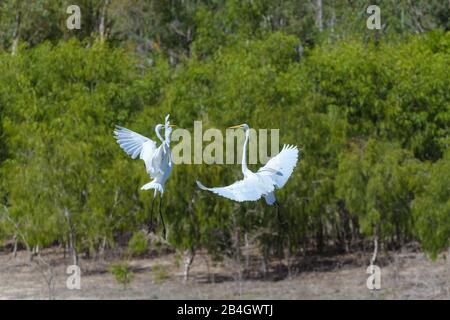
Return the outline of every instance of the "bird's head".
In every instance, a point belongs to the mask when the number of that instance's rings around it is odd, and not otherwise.
[[[170,125],[167,121],[165,125],[161,124],[157,124],[155,127],[155,131],[157,136],[161,141],[162,142],[169,141],[170,143],[170,137],[172,132],[172,128],[177,127],[174,125]],[[161,130],[164,129],[164,140],[163,137],[161,135]]]
[[[166,130],[170,129],[171,130],[176,127],[176,125],[172,125],[168,124],[170,125],[157,124],[155,128],[156,131],[159,131],[164,128]]]
[[[170,139],[173,128],[177,127],[175,126],[177,125],[170,124],[169,117],[169,115],[168,115],[165,120],[165,126],[164,124],[165,132],[165,140],[170,143]]]
[[[227,129],[243,129],[245,131],[249,130],[249,126],[248,125],[244,123],[245,124],[242,124],[230,127]]]
[[[163,127],[165,127],[165,134],[167,135],[171,133],[174,127],[175,129],[176,125],[172,125],[170,124]]]

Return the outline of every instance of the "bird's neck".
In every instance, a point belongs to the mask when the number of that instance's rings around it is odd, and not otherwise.
[[[162,137],[160,133],[160,129],[162,128],[156,127],[155,130],[156,136],[160,139],[161,143],[164,143],[164,139]]]
[[[246,159],[247,147],[249,139],[249,130],[246,130],[245,133],[245,139],[243,147],[242,160],[242,171],[244,175],[248,172],[247,162]]]

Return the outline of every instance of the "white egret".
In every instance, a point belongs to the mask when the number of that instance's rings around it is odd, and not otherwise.
[[[245,124],[229,127],[235,129],[240,128],[245,131],[245,141],[243,146],[242,161],[242,172],[245,179],[237,181],[229,186],[208,188],[204,186],[201,182],[197,181],[199,188],[210,191],[216,194],[229,199],[240,202],[247,201],[256,201],[263,197],[268,205],[276,204],[278,209],[278,204],[274,192],[275,190],[283,187],[291,175],[298,160],[298,150],[296,146],[284,145],[280,153],[271,159],[255,173],[247,168],[246,154],[249,137],[249,126]]]
[[[151,210],[150,225],[152,225],[153,205],[155,199],[158,191],[160,194],[159,211],[161,220],[163,227],[163,234],[165,239],[166,234],[166,230],[161,211],[161,206],[164,190],[164,186],[169,177],[173,167],[173,160],[170,147],[172,129],[176,125],[170,125],[169,116],[168,114],[165,119],[165,125],[157,124],[155,127],[155,132],[162,144],[157,148],[156,142],[135,132],[123,127],[117,126],[114,132],[117,142],[124,151],[134,159],[138,157],[143,160],[148,174],[153,180],[140,188],[144,190],[154,189],[154,196]],[[160,132],[164,128],[165,139],[163,139]]]

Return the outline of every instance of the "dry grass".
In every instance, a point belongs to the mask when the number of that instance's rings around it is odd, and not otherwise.
[[[70,261],[64,261],[61,250],[49,249],[41,253],[43,259],[50,263],[54,276],[53,283],[54,289],[50,296],[48,285],[36,263],[29,263],[27,252],[21,251],[15,259],[10,253],[0,252],[0,299],[47,299],[51,297],[58,299],[241,299],[450,299],[450,263],[443,254],[434,263],[420,253],[408,251],[399,252],[381,256],[378,262],[382,272],[382,289],[377,291],[371,291],[366,288],[366,270],[369,254],[356,253],[336,256],[313,256],[296,259],[292,274],[288,276],[286,268],[280,261],[271,261],[270,272],[264,277],[259,270],[259,260],[251,259],[243,281],[237,281],[235,264],[225,262],[213,265],[204,255],[198,254],[195,258],[191,271],[191,278],[187,283],[183,283],[182,268],[176,255],[170,252],[161,256],[130,260],[130,267],[136,275],[132,284],[126,289],[116,282],[108,270],[114,259],[105,260],[81,259],[82,275],[81,290],[67,290],[65,268]]]

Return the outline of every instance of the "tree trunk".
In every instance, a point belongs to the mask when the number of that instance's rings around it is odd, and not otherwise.
[[[423,14],[420,8],[415,7],[411,0],[408,1],[408,2],[412,10],[411,15],[413,21],[416,29],[416,33],[423,33],[426,31],[424,27],[422,26],[421,19],[423,15]]]
[[[99,255],[98,255],[100,259],[104,259],[106,248],[107,240],[106,235],[104,238],[103,236],[102,242],[99,249]]]
[[[334,7],[331,12],[331,18],[329,22],[329,26],[331,31],[331,34],[334,34],[335,29],[334,27],[336,23],[336,13]]]
[[[76,242],[75,232],[71,219],[70,213],[66,207],[64,210],[64,214],[66,218],[68,224],[69,234],[69,249],[71,253],[72,257],[72,261],[73,265],[79,265],[79,261],[78,254],[76,249],[76,245],[75,240]]]
[[[261,267],[264,278],[266,278],[269,270],[269,261],[268,257],[267,250],[263,249],[262,252],[262,256]]]
[[[191,249],[188,249],[184,251],[184,266],[183,279],[185,283],[188,281],[190,268],[193,262],[195,255],[195,250]]]
[[[447,256],[447,261],[450,266],[450,247],[449,245]],[[450,271],[450,267],[448,270]]]
[[[20,34],[21,18],[21,12],[19,8],[16,15],[16,19],[15,28],[13,34],[13,38],[11,52],[12,56],[15,56],[17,53],[19,41]]]
[[[103,6],[102,6],[100,15],[99,30],[100,42],[104,42],[106,38],[106,30],[105,26],[106,22],[106,15],[107,7],[109,6],[110,0],[104,0]]]
[[[32,249],[28,251],[29,253],[29,261],[31,264],[34,260],[35,255],[36,257],[36,248],[35,246],[31,248]]]
[[[288,273],[288,277],[289,279],[292,278],[293,257],[291,246],[291,237],[289,233],[287,236],[287,243],[286,258]]]
[[[374,235],[374,239],[373,240],[374,244],[374,248],[371,260],[370,261],[370,265],[374,265],[375,262],[377,257],[378,249],[378,239],[376,235]]]
[[[215,279],[214,275],[211,271],[211,264],[207,255],[206,254],[203,258],[207,267],[208,279],[210,283],[215,283]]]
[[[317,251],[319,254],[323,253],[324,247],[324,240],[323,227],[321,219],[320,219],[317,228],[318,226],[318,229],[316,233],[316,246]]]
[[[246,232],[244,233],[245,247],[245,267],[248,271],[249,268],[250,262],[250,245],[248,237],[248,233]]]
[[[242,273],[241,252],[241,239],[240,228],[238,224],[238,222],[236,218],[236,213],[237,212],[233,211],[232,219],[233,223],[234,239],[234,266],[237,270],[236,274],[236,278],[235,278],[238,283],[239,297],[243,296],[242,295]]]
[[[16,233],[13,238],[14,240],[13,253],[13,257],[15,258],[17,257],[17,253],[18,241]]]
[[[373,252],[370,262],[371,267],[375,262],[377,257],[378,251],[378,228],[376,225],[374,228],[374,238],[373,236],[374,248]]]
[[[322,0],[316,0],[315,8],[316,10],[316,25],[320,32],[324,31],[323,30],[323,5]]]

